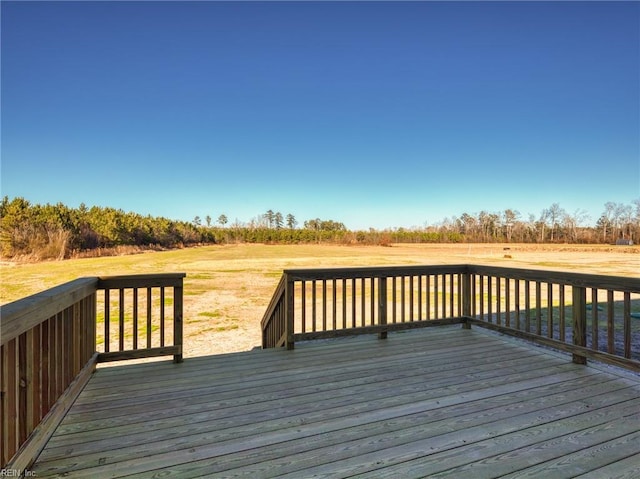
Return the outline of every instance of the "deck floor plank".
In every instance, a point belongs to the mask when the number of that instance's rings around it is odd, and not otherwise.
[[[32,468],[37,477],[253,477],[472,477],[534,477],[547,468],[559,477],[602,471],[623,475],[635,470],[640,430],[640,377],[611,368],[580,367],[561,355],[477,329],[469,331],[456,326],[393,334],[381,342],[373,336],[301,343],[293,351],[269,350],[194,358],[177,365],[168,362],[110,366],[99,368]]]
[[[636,441],[634,450],[630,455],[625,458],[617,460],[597,469],[594,469],[586,473],[575,476],[575,479],[600,479],[604,478],[611,479],[637,479],[640,475],[640,452],[638,448],[640,441]]]
[[[586,471],[598,470],[634,455],[636,463],[639,468],[640,450],[640,432],[636,431],[626,435],[619,435],[623,426],[614,439],[570,452],[552,460],[542,463],[537,466],[505,476],[505,478],[518,478],[522,479],[539,477],[544,474],[547,478],[572,478],[580,475]],[[605,478],[614,477],[612,475],[606,474],[599,476]],[[633,431],[633,425],[627,426]]]

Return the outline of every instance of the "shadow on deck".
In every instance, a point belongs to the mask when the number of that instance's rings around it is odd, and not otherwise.
[[[196,358],[177,364],[169,362],[99,367],[30,470],[39,477],[181,477],[294,477],[403,477],[638,477],[640,473],[640,376],[613,367],[576,365],[562,355],[478,328],[466,330],[456,325],[389,334],[384,342],[368,336],[296,343],[296,350],[271,349]]]

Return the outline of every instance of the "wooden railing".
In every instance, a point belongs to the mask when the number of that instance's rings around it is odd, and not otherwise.
[[[0,384],[1,390],[0,413],[0,467],[12,474],[26,469],[35,458],[88,380],[97,362],[172,354],[176,362],[182,361],[182,285],[184,273],[96,278],[81,278],[0,307]],[[173,303],[173,312],[169,316],[165,312],[168,303]],[[139,297],[144,297],[144,305],[140,305]],[[146,321],[139,321],[140,311]],[[157,289],[157,293],[154,300],[153,291]]]
[[[262,335],[262,343],[264,347],[278,347],[283,346],[286,338],[285,331],[285,325],[286,321],[285,312],[285,287],[287,283],[285,274],[280,280],[261,323]]]
[[[183,273],[104,277],[99,279],[98,289],[104,290],[104,297],[99,299],[98,320],[102,327],[97,330],[97,345],[100,352],[98,358],[99,362],[169,355],[174,355],[174,362],[182,362],[183,326],[182,322],[183,300]]]
[[[640,370],[640,317],[632,320],[632,307],[640,313],[640,278],[622,277],[551,271],[530,270],[481,266],[469,266],[471,288],[470,323],[476,324],[572,353],[574,362],[583,364],[589,358],[633,369]]]
[[[423,266],[286,270],[262,321],[263,331],[271,331],[267,336],[263,335],[263,347],[274,347],[283,345],[291,349],[296,341],[366,333],[377,333],[383,338],[388,331],[463,322],[463,312],[462,290],[467,266],[454,265],[450,266]]]
[[[292,349],[296,341],[353,334],[376,333],[383,338],[388,331],[461,322],[465,328],[475,324],[572,353],[574,362],[583,363],[589,358],[640,371],[640,318],[632,319],[640,309],[640,278],[622,277],[470,265],[448,265],[444,266],[422,266],[285,270],[262,322],[264,348],[282,346]]]

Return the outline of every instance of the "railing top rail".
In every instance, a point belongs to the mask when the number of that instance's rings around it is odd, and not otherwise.
[[[502,267],[478,265],[468,265],[468,272],[475,274],[499,276],[514,279],[537,281],[591,288],[616,290],[617,291],[640,292],[640,277],[628,277],[605,275],[536,269],[526,269]]]
[[[418,274],[439,274],[462,273],[467,271],[468,266],[463,264],[451,265],[410,265],[367,267],[346,267],[324,268],[288,269],[284,270],[284,274],[291,280],[338,279],[363,278],[376,277],[388,277]]]
[[[435,274],[468,273],[499,276],[515,279],[549,282],[568,285],[634,292],[640,292],[640,277],[628,277],[538,269],[514,268],[486,265],[464,264],[455,264],[451,265],[407,265],[372,267],[365,267],[286,269],[283,273],[291,280],[317,280],[399,276],[417,274]]]
[[[131,275],[106,276],[98,278],[98,289],[121,288],[136,288],[149,287],[172,286],[180,286],[184,277],[186,277],[186,273],[178,273],[145,274]]]
[[[0,344],[5,344],[16,337],[91,294],[100,289],[113,288],[151,287],[168,286],[180,286],[187,273],[163,273],[159,274],[128,275],[101,277],[89,277],[79,278],[13,302],[0,306]]]
[[[74,280],[7,304],[0,306],[0,344],[4,345],[9,341],[54,315],[96,291],[99,278],[91,277],[86,277]]]

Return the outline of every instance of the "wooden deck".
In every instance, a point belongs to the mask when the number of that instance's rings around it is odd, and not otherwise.
[[[296,344],[295,351],[273,349],[186,359],[184,363],[161,362],[99,367],[31,470],[40,478],[55,476],[90,478],[117,477],[236,477],[259,478],[358,477],[381,478],[444,477],[466,478],[501,477],[578,477],[589,478],[640,477],[640,377],[609,367],[580,366],[561,355],[476,328],[467,331],[456,326],[428,328],[407,333],[390,333],[386,341],[367,336]]]

